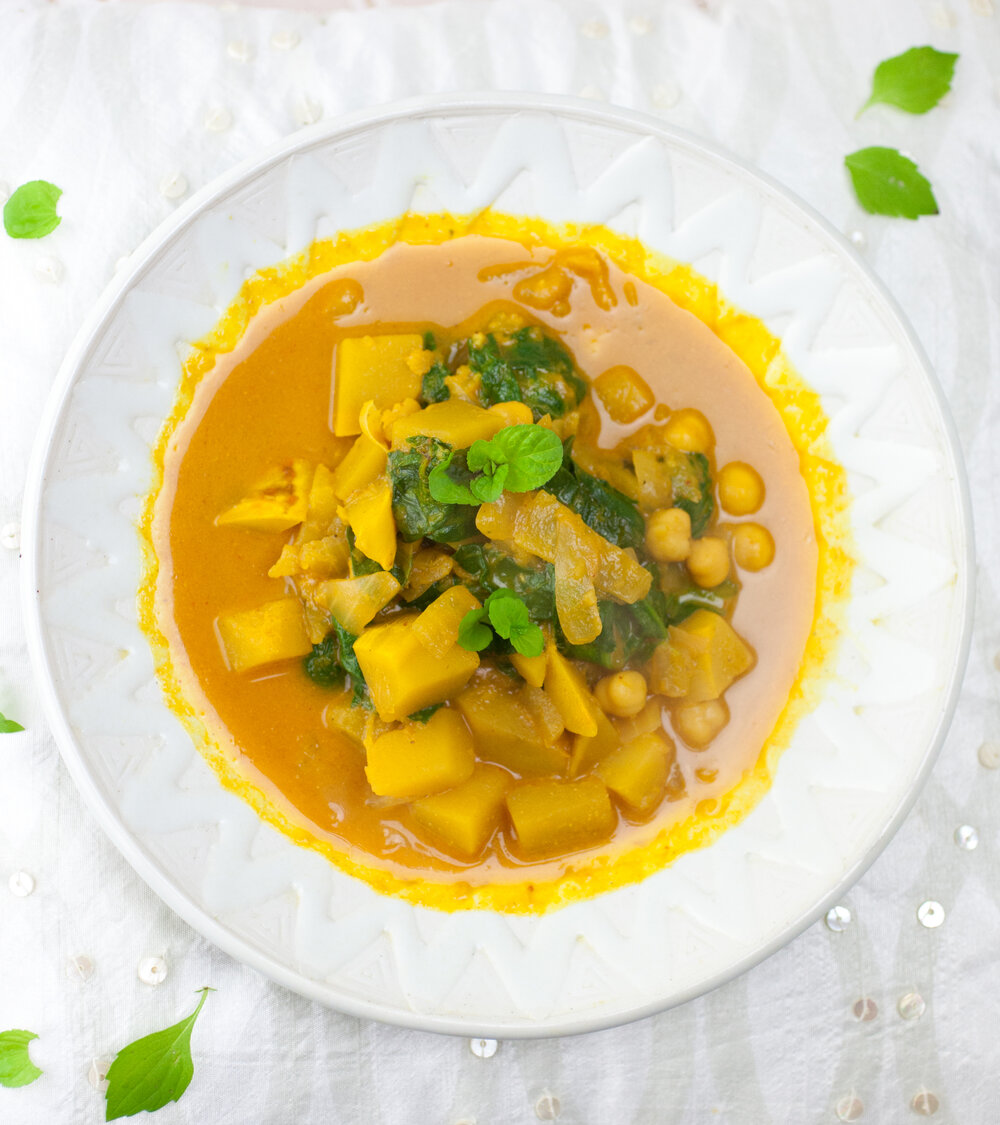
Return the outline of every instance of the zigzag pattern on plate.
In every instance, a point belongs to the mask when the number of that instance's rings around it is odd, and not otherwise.
[[[849,256],[799,207],[746,171],[679,137],[654,134],[614,114],[522,109],[517,112],[440,109],[302,142],[198,211],[126,281],[76,371],[58,422],[42,494],[38,580],[43,638],[54,686],[75,739],[62,750],[115,825],[123,847],[183,915],[226,948],[308,995],[358,1013],[449,1030],[552,1033],[659,1007],[698,992],[759,954],[812,912],[875,845],[910,790],[932,743],[959,650],[967,580],[958,471],[938,406],[918,356],[894,314]],[[727,298],[779,330],[791,360],[823,397],[837,454],[851,475],[860,566],[837,676],[816,711],[800,725],[770,793],[747,819],[708,849],[690,854],[641,884],[537,918],[467,912],[445,915],[380,896],[259,822],[248,806],[223,789],[159,697],[148,647],[126,606],[140,579],[135,499],[149,488],[149,443],[171,404],[185,342],[207,333],[244,278],[322,237],[410,210],[467,212],[489,207],[561,221],[605,223],[699,269],[720,285]]]

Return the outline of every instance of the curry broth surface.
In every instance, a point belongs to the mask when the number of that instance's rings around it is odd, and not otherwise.
[[[519,307],[520,313],[559,334],[582,372],[591,379],[615,364],[631,365],[646,379],[661,404],[702,410],[715,431],[714,468],[738,459],[754,465],[766,485],[765,505],[752,517],[770,530],[776,547],[774,563],[756,574],[740,573],[742,588],[731,623],[756,652],[757,665],[726,691],[732,719],[706,750],[697,753],[675,739],[687,793],[663,804],[646,824],[629,823],[623,816],[611,844],[558,859],[526,863],[505,850],[499,835],[483,857],[471,864],[437,851],[413,831],[406,807],[370,797],[361,750],[322,724],[329,693],[304,676],[299,662],[238,676],[227,669],[214,624],[218,614],[251,607],[285,594],[285,580],[266,577],[289,534],[264,534],[216,525],[215,519],[273,465],[299,457],[334,465],[352,441],[331,434],[332,358],[338,340],[348,335],[481,327],[501,302],[512,305],[514,285],[524,272],[501,267],[548,263],[555,245],[470,233],[452,240],[447,233],[436,241],[396,241],[370,260],[350,262],[321,272],[252,316],[236,347],[207,366],[163,448],[163,481],[150,512],[151,548],[158,562],[152,611],[169,652],[168,693],[213,750],[220,773],[293,837],[319,849],[375,885],[435,905],[536,909],[637,878],[706,840],[741,808],[732,795],[747,788],[750,808],[769,781],[772,764],[761,750],[787,713],[817,614],[817,573],[824,536],[817,543],[817,492],[772,394],[718,334],[655,286],[609,262],[616,308],[600,309],[585,283],[575,284],[567,316]],[[347,315],[337,297],[346,278],[359,284],[364,299]],[[609,446],[640,425],[618,427],[604,416],[600,444]]]

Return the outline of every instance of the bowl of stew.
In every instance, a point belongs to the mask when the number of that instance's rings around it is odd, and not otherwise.
[[[300,136],[196,198],[139,252],[70,355],[36,467],[31,554],[33,641],[66,761],[125,854],[177,910],[219,943],[294,988],[351,1011],[438,1030],[540,1035],[619,1022],[697,994],[763,956],[811,921],[871,859],[902,817],[944,733],[967,642],[969,528],[961,464],[933,375],[889,299],[821,221],[751,171],[691,139],[624,112],[513,100],[416,104]],[[73,571],[75,618],[50,569],[85,519],[84,539],[109,562]],[[917,508],[938,528],[931,549]],[[725,266],[704,272],[716,246]]]

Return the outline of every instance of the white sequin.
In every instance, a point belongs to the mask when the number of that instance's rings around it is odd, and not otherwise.
[[[183,196],[188,190],[188,182],[185,176],[179,172],[173,172],[164,177],[161,181],[159,187],[160,192],[166,199],[177,199]]]
[[[638,15],[630,18],[627,25],[630,31],[637,36],[643,36],[649,33],[652,29],[652,22],[647,16]]]
[[[852,1009],[855,1018],[860,1022],[870,1022],[876,1018],[878,1014],[878,1008],[876,1002],[869,997],[865,997],[855,1002]]]
[[[957,21],[955,14],[949,7],[942,3],[938,3],[931,8],[930,15],[930,22],[935,26],[942,29],[948,29],[954,27]]]
[[[917,914],[917,918],[922,925],[927,928],[937,928],[943,923],[945,915],[944,908],[939,902],[932,900],[927,900],[918,907]]]
[[[481,1058],[491,1058],[496,1054],[499,1046],[498,1041],[494,1039],[482,1038],[470,1039],[470,1049],[473,1054]]]
[[[315,123],[322,117],[323,111],[322,105],[307,96],[303,96],[294,103],[293,111],[296,121],[303,126]]]
[[[538,1119],[543,1120],[555,1120],[560,1116],[561,1110],[561,1105],[559,1099],[550,1093],[546,1092],[539,1097],[535,1104],[535,1113]]]
[[[15,872],[10,876],[8,884],[10,892],[18,897],[26,897],[32,894],[36,885],[34,877],[26,871],[21,870]]]
[[[972,825],[961,825],[955,830],[954,837],[955,843],[964,850],[973,850],[978,846],[979,838],[977,830]]]
[[[919,1019],[926,1010],[926,1004],[920,994],[915,992],[910,992],[901,996],[897,1004],[897,1011],[903,1019],[912,1020]]]
[[[62,279],[64,272],[64,266],[60,260],[51,256],[44,256],[37,259],[34,266],[35,275],[40,279],[52,283],[58,283]]]
[[[204,126],[206,130],[217,132],[222,132],[227,130],[231,127],[233,120],[231,111],[227,108],[223,106],[216,106],[210,108],[206,113],[204,119]]]
[[[253,47],[245,40],[234,40],[228,44],[226,50],[230,58],[242,63],[246,63],[250,61],[253,56]]]
[[[87,1078],[92,1087],[100,1091],[107,1089],[106,1075],[111,1065],[111,1060],[107,1059],[96,1059],[95,1057],[92,1061],[88,1071]]]
[[[914,1113],[919,1115],[928,1117],[934,1115],[937,1111],[939,1107],[939,1100],[935,1094],[925,1090],[921,1090],[916,1093],[911,1101],[910,1106]]]
[[[290,30],[276,31],[271,37],[270,42],[272,47],[278,50],[290,50],[295,48],[300,42],[300,37],[297,32]]]
[[[18,523],[14,522],[9,522],[0,529],[0,545],[9,550],[15,551],[19,549],[20,543],[20,527]]]
[[[665,82],[656,85],[652,91],[651,98],[655,107],[662,109],[668,109],[677,105],[681,99],[682,93],[680,88],[675,82]]]
[[[975,14],[988,17],[994,15],[995,11],[993,0],[970,0],[970,7]]]
[[[139,964],[138,969],[139,979],[145,983],[154,986],[159,985],[166,977],[168,973],[168,968],[164,959],[159,957],[151,957],[143,959]]]
[[[978,754],[979,761],[985,768],[994,769],[1000,768],[1000,742],[989,741],[984,743],[979,747]]]
[[[848,236],[850,241],[855,248],[862,250],[867,247],[867,238],[864,232],[859,230],[852,230]]]
[[[863,1103],[857,1097],[852,1094],[844,1097],[839,1100],[835,1107],[835,1114],[840,1121],[848,1122],[852,1122],[860,1118],[863,1113],[864,1109]]]
[[[581,25],[580,30],[581,34],[586,37],[592,39],[601,39],[606,38],[609,33],[609,28],[607,24],[602,21],[595,19],[587,21]]]
[[[825,916],[825,923],[830,930],[837,933],[843,932],[850,924],[852,920],[852,915],[850,909],[844,906],[837,906],[830,909]]]
[[[69,958],[66,964],[66,975],[71,980],[83,982],[89,980],[94,972],[94,962],[89,956],[80,954]]]

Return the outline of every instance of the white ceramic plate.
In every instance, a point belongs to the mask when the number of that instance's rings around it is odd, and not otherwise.
[[[971,526],[964,473],[940,390],[895,305],[837,234],[780,188],[711,146],[638,115],[566,99],[506,98],[418,101],[300,134],[194,196],[134,254],[79,335],[60,373],[36,452],[26,506],[25,593],[30,646],[53,728],[69,769],[101,823],[136,870],[187,921],[223,949],[305,995],[352,1013],[430,1030],[502,1036],[551,1035],[608,1026],[690,999],[754,964],[815,920],[869,864],[904,817],[944,735],[964,664],[969,631]],[[845,643],[821,705],[798,729],[767,797],[741,825],[642,883],[536,918],[474,912],[440,913],[381,896],[263,824],[243,801],[224,791],[160,696],[149,649],[134,617],[140,560],[134,521],[150,481],[150,445],[173,400],[185,344],[207,333],[248,274],[303,250],[312,240],[416,210],[464,213],[488,206],[556,221],[602,222],[706,273],[733,303],[764,319],[823,402],[836,455],[850,473],[852,526],[860,557]]]

